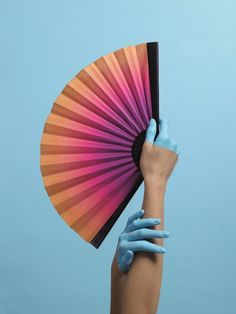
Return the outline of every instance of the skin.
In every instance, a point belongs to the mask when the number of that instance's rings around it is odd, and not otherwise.
[[[140,162],[140,166],[144,179],[144,195],[142,207],[146,212],[139,211],[129,217],[127,224],[125,228],[119,237],[115,255],[112,262],[111,271],[111,303],[110,314],[134,314],[156,313],[158,308],[162,278],[163,260],[163,239],[169,235],[163,230],[164,224],[164,198],[168,180],[177,162],[179,154],[179,150],[176,142],[169,135],[169,123],[167,119],[160,119],[160,133],[154,142],[157,126],[155,120],[151,118],[146,134],[146,138],[143,147]]]

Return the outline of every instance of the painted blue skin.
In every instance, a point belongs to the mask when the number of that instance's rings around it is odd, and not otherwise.
[[[147,128],[145,141],[146,141],[153,144],[154,145],[160,146],[168,149],[174,152],[179,156],[180,155],[180,151],[177,144],[175,140],[170,137],[169,132],[169,122],[167,118],[160,118],[160,123],[159,121],[160,127],[160,131],[155,141],[154,140],[156,134],[157,128],[156,122],[154,118],[150,119],[148,128]]]
[[[155,230],[148,227],[160,224],[160,219],[156,218],[141,218],[144,214],[144,209],[142,209],[129,216],[126,226],[122,232],[119,237],[117,246],[116,251],[118,262],[118,266],[121,272],[125,273],[128,272],[132,263],[135,251],[142,251],[162,254],[166,252],[165,248],[158,245],[150,242],[144,239],[157,238],[166,238],[169,236],[169,232],[160,230]],[[146,141],[155,145],[163,147],[173,151],[179,156],[180,152],[177,145],[176,141],[169,137],[169,123],[167,119],[160,119],[160,131],[154,143],[154,140],[156,133],[157,128],[155,119],[151,118],[147,129],[145,141]]]

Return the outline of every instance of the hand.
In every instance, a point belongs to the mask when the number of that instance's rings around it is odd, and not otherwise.
[[[120,235],[119,238],[116,250],[118,265],[119,270],[124,273],[128,271],[133,260],[135,250],[136,251],[142,251],[156,253],[165,253],[166,249],[156,244],[155,244],[143,239],[156,238],[165,238],[169,236],[169,232],[147,228],[148,227],[160,224],[160,219],[150,218],[146,218],[140,219],[144,214],[144,209],[138,211],[129,217],[125,228]]]
[[[144,142],[140,159],[140,168],[144,179],[144,183],[151,182],[151,183],[162,182],[166,183],[176,164],[180,153],[177,145],[176,141],[172,139],[169,135],[169,123],[167,119],[160,119],[160,131],[155,141],[154,140],[156,133],[157,128],[155,119],[151,118],[146,133],[146,137]]]

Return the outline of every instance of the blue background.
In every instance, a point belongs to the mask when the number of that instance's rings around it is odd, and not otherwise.
[[[216,1],[158,0],[100,1],[6,1],[0,0],[1,62],[0,69],[1,91],[1,165],[0,258],[0,314],[30,314],[109,313],[110,295],[110,266],[116,246],[118,237],[130,215],[140,208],[143,195],[142,185],[105,240],[99,250],[81,240],[73,230],[67,227],[53,208],[43,186],[39,166],[40,139],[44,123],[54,100],[66,83],[82,68],[102,55],[125,46],[150,41],[160,41],[160,114],[169,118],[171,134],[180,147],[181,155],[175,170],[169,181],[165,205],[166,229],[172,233],[166,243],[167,251],[165,258],[162,290],[159,313],[204,314],[236,313],[235,226],[236,219],[235,198],[235,155],[236,79],[236,5],[234,0]]]

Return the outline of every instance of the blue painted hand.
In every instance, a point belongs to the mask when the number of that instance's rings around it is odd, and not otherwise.
[[[119,270],[124,273],[128,271],[131,265],[134,256],[134,252],[138,251],[142,251],[162,254],[166,252],[165,248],[158,245],[150,242],[145,239],[154,238],[166,238],[169,236],[169,232],[159,230],[155,230],[148,227],[160,224],[160,220],[155,218],[146,218],[140,219],[144,214],[144,210],[142,209],[129,216],[126,226],[122,232],[119,237],[117,246],[116,251],[118,263]]]

